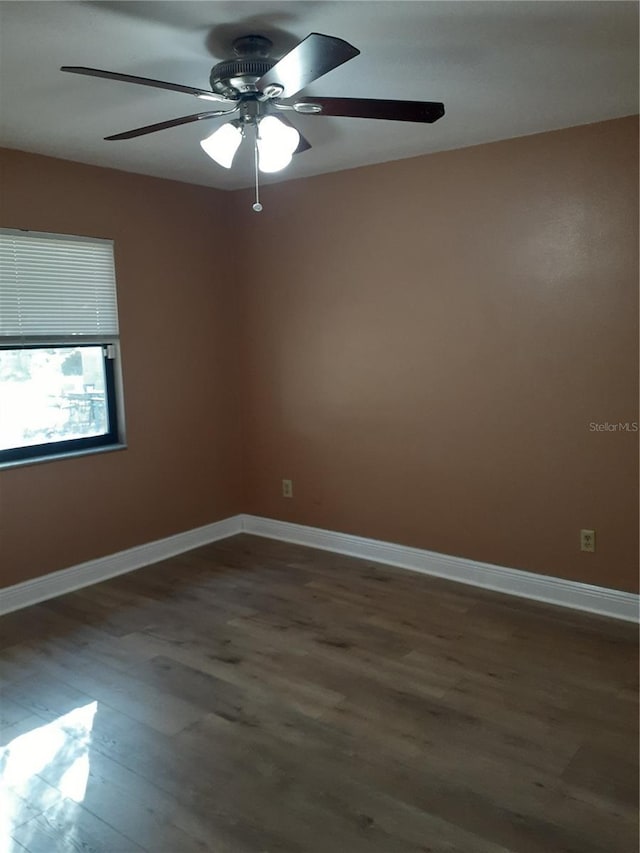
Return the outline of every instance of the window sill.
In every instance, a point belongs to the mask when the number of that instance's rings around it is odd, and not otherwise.
[[[7,469],[33,465],[38,464],[55,462],[66,459],[94,455],[116,451],[127,450],[127,444],[119,443],[81,450],[71,451],[26,459],[0,462],[0,471]]]

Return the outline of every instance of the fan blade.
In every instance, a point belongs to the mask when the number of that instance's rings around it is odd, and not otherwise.
[[[269,85],[281,86],[283,90],[279,97],[290,97],[318,78],[358,55],[360,51],[344,40],[334,37],[316,33],[311,33],[281,59],[255,84],[261,93]]]
[[[84,67],[68,66],[62,66],[59,70],[66,72],[118,81],[132,83],[167,90],[189,94],[203,99],[219,101],[227,101],[230,100],[210,91],[196,88],[180,84],[171,83],[148,78]]]
[[[312,146],[295,125],[287,118],[283,115],[279,113],[277,117],[280,121],[288,126],[294,128],[298,132],[300,139],[297,148],[293,153],[298,154],[310,149]]]
[[[307,97],[299,100],[293,106],[294,110],[302,114],[381,119],[414,122],[433,123],[445,114],[444,105],[440,102],[403,101],[374,99]],[[312,109],[313,105],[320,109]]]
[[[116,141],[134,138],[140,136],[189,123],[218,117],[235,113],[237,109],[232,110],[205,112],[173,119],[142,127],[106,137],[105,141]]]

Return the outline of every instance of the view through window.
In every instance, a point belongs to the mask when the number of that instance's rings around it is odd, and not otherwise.
[[[4,449],[107,434],[109,429],[103,346],[98,346],[0,350],[0,398],[2,402],[0,413],[0,449]]]

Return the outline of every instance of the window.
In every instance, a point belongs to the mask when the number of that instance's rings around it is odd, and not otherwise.
[[[0,463],[39,458],[119,444],[124,436],[120,388],[118,323],[112,241],[61,235],[0,229]]]

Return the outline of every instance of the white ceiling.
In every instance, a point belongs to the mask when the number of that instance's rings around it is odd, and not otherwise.
[[[261,2],[152,1],[102,2],[0,2],[0,145],[77,161],[226,189],[252,184],[248,151],[238,155],[230,172],[218,166],[202,152],[197,142],[215,129],[213,122],[191,124],[123,142],[103,142],[106,135],[206,109],[202,102],[183,94],[61,73],[60,65],[84,65],[207,88],[211,65],[231,54],[229,45],[236,35],[258,32],[270,36],[282,53],[312,31],[343,37],[360,49],[362,54],[311,85],[303,94],[445,101],[446,116],[434,125],[308,116],[293,117],[314,147],[269,181],[306,176],[633,114],[638,111],[638,5],[634,2],[585,1],[553,2],[506,2],[446,0],[442,2],[372,2],[368,0]]]

